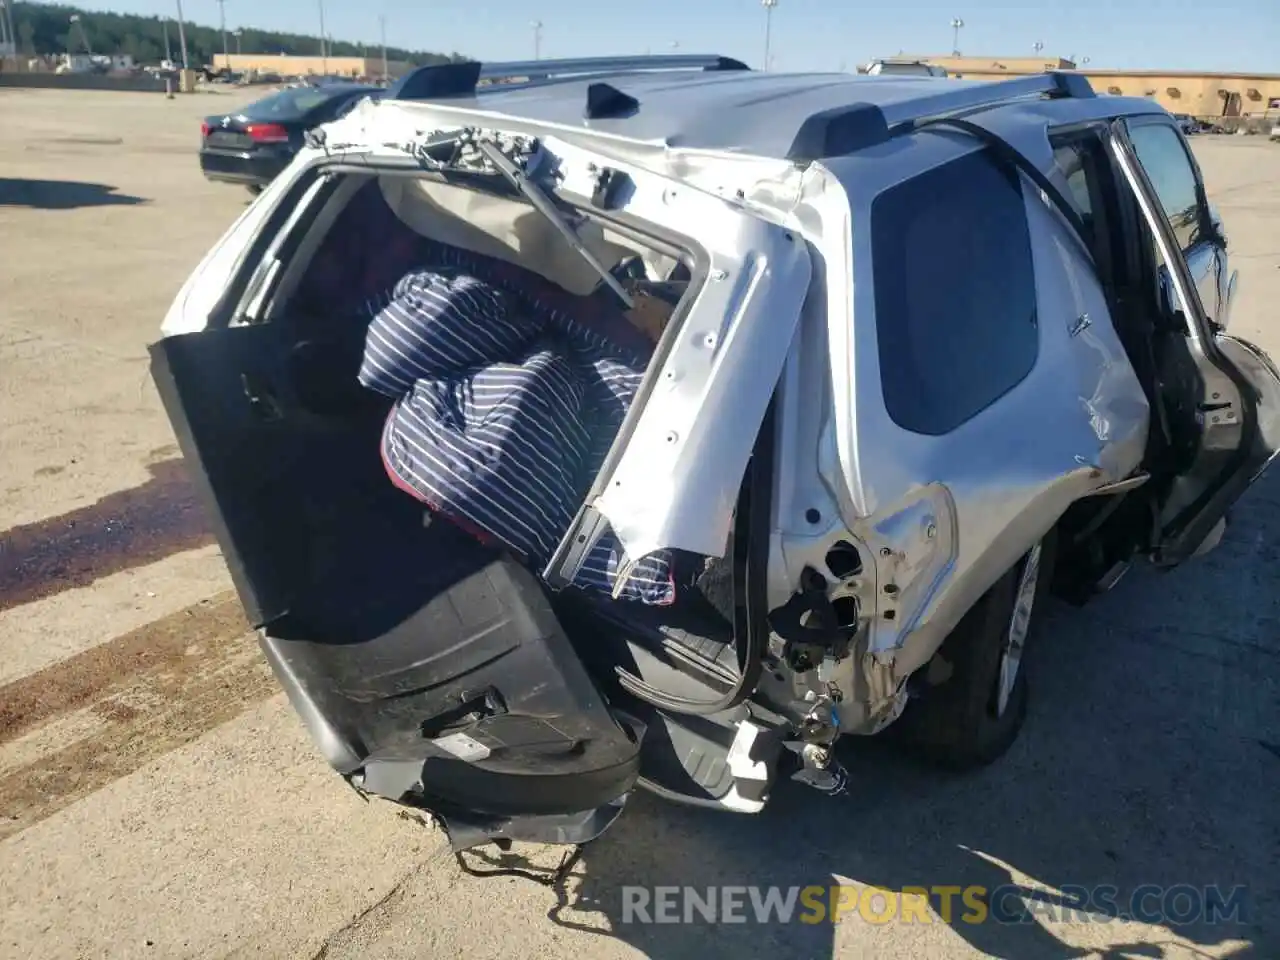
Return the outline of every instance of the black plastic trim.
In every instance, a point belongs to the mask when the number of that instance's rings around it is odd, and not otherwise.
[[[882,110],[873,104],[860,102],[830,109],[811,115],[801,125],[785,158],[798,163],[806,163],[829,157],[846,155],[861,149],[887,141],[890,136],[889,126]]]
[[[972,121],[956,117],[938,117],[925,120],[914,125],[915,130],[928,130],[935,127],[950,127],[968,134],[981,141],[1000,163],[1022,172],[1045,194],[1072,228],[1088,260],[1093,263],[1093,252],[1088,241],[1088,231],[1074,206],[1056,185],[1051,182],[1031,161],[1007,140],[988,129]]]
[[[388,89],[387,97],[404,100],[440,99],[475,96],[481,91],[479,80],[528,79],[524,82],[509,84],[493,84],[485,90],[517,89],[554,80],[575,80],[585,75],[686,69],[707,72],[750,70],[744,62],[722,55],[709,54],[632,57],[611,57],[528,61],[488,64],[475,61],[422,66],[400,79]]]
[[[640,106],[640,101],[632,96],[607,83],[597,82],[589,85],[587,89],[587,101],[584,115],[584,119],[612,119],[628,117],[637,112]]]
[[[766,594],[769,539],[766,534],[772,507],[772,482],[775,451],[775,424],[777,401],[775,391],[762,422],[745,480],[747,517],[739,517],[740,526],[745,527],[747,550],[746,569],[744,578],[745,602],[735,604],[734,636],[739,655],[740,677],[725,694],[714,699],[701,701],[672,696],[660,691],[620,666],[616,670],[620,686],[628,693],[644,702],[673,713],[708,716],[728,710],[746,700],[754,693],[763,671],[763,660],[769,640],[769,626]]]

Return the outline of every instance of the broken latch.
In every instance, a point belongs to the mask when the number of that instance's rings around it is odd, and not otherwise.
[[[800,752],[801,768],[793,775],[792,779],[832,796],[841,794],[846,791],[849,779],[847,768],[835,757],[833,747],[811,743],[804,745]]]
[[[828,657],[839,659],[846,655],[852,632],[841,624],[831,601],[827,595],[827,580],[812,567],[805,567],[801,575],[801,589],[785,604],[769,614],[771,629],[786,643],[785,656],[790,667],[798,673],[804,673],[817,667]]]

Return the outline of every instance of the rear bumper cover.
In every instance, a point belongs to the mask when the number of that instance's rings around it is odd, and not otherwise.
[[[223,182],[265,185],[269,183],[286,168],[292,159],[292,155],[268,154],[207,149],[200,150],[200,167],[207,180]]]

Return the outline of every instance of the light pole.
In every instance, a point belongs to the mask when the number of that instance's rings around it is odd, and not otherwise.
[[[184,19],[181,0],[175,0],[177,11],[177,20],[181,58],[184,71],[189,69],[189,63],[188,52],[185,37]]]
[[[773,10],[778,5],[778,0],[760,0],[766,12],[766,21],[763,69],[767,71],[770,69],[771,28],[771,22]]]
[[[963,19],[955,16],[950,22],[953,32],[953,56],[961,56],[958,39],[960,30],[965,26]]]
[[[79,32],[83,44],[87,53],[92,56],[93,52],[84,29],[80,15],[74,14],[69,17],[69,21]]]
[[[172,66],[172,54],[170,42],[169,25],[170,18],[166,16],[162,19],[165,54],[165,61]]]
[[[224,65],[229,71],[230,67],[228,35],[227,34],[225,20],[225,6],[226,0],[217,0],[220,12],[220,30],[223,43]]]
[[[13,11],[13,0],[5,0],[5,13],[10,43],[13,45],[15,57],[19,53],[18,48],[19,37],[16,32]],[[34,45],[34,40],[32,40],[29,52],[34,56],[36,52]]]
[[[386,19],[385,15],[380,15],[379,19],[382,61],[382,67],[383,85],[389,84],[389,76],[388,61],[386,39]]]
[[[0,0],[3,4],[3,11],[9,42],[12,46],[15,59],[19,53],[19,39],[17,34],[13,17],[13,0]],[[29,52],[33,55],[35,54],[34,45]]]
[[[541,53],[541,44],[543,24],[540,20],[535,20],[530,24],[533,32],[534,52],[534,59],[539,61]]]
[[[327,63],[328,51],[326,41],[326,32],[324,16],[324,5],[323,0],[317,0],[319,16],[320,34],[320,48],[322,63],[322,75],[328,75]]]

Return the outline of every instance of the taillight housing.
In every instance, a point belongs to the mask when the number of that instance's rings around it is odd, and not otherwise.
[[[249,123],[246,128],[247,135],[256,143],[280,143],[289,141],[289,132],[285,127],[278,124],[268,123]]]
[[[208,138],[211,129],[210,124],[206,121],[202,121],[201,126],[201,138]]]

